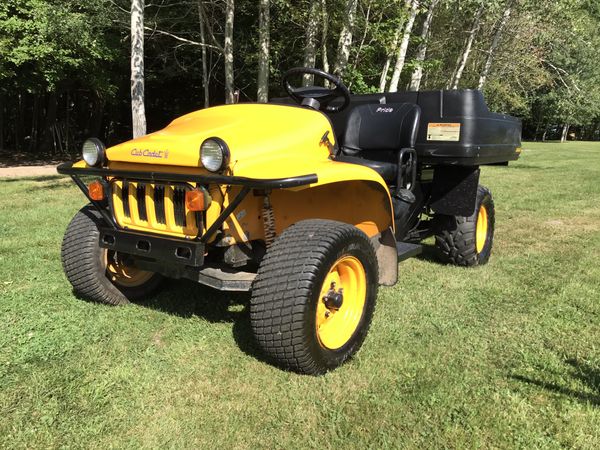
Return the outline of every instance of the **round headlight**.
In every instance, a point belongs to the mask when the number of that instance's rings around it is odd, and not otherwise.
[[[224,141],[218,138],[210,138],[205,140],[201,146],[200,153],[202,166],[212,172],[217,172],[225,168],[229,162],[229,151],[227,146]]]
[[[100,165],[104,163],[105,153],[105,147],[103,143],[98,139],[94,138],[90,138],[84,142],[82,149],[82,156],[85,162],[90,166],[96,166]]]

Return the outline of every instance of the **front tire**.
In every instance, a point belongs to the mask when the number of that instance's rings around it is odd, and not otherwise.
[[[373,316],[378,286],[378,267],[374,249],[368,237],[354,226],[329,220],[307,220],[295,224],[282,233],[270,248],[262,262],[253,286],[250,308],[252,330],[260,348],[276,365],[303,374],[321,374],[339,366],[359,350],[366,336]]]
[[[480,184],[477,191],[475,212],[470,217],[456,216],[440,216],[435,239],[438,252],[442,261],[456,265],[469,267],[486,264],[489,260],[493,245],[495,218],[494,202],[490,190]]]
[[[61,251],[61,260],[66,277],[71,284],[76,295],[88,300],[111,305],[120,305],[144,298],[154,293],[160,286],[162,279],[161,275],[151,272],[143,271],[134,267],[128,263],[127,256],[99,247],[99,227],[103,224],[103,220],[99,212],[88,204],[76,214],[68,226],[63,241]]]

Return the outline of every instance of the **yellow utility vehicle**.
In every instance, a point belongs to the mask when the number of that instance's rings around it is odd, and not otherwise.
[[[153,294],[163,278],[188,279],[225,291],[251,291],[250,321],[258,346],[276,365],[302,373],[319,374],[339,366],[359,349],[371,323],[379,284],[393,285],[398,279],[398,262],[421,252],[421,240],[434,235],[440,258],[455,265],[474,266],[488,262],[492,248],[495,211],[490,191],[478,185],[480,164],[505,164],[519,156],[521,122],[511,117],[489,112],[480,91],[438,91],[352,95],[339,78],[313,68],[295,68],[284,74],[283,85],[290,96],[265,104],[236,104],[205,109],[182,116],[160,131],[108,148],[94,137],[83,144],[83,161],[59,165],[58,172],[70,175],[91,203],[79,211],[67,228],[62,247],[63,268],[77,296],[117,306]],[[306,74],[326,79],[327,86],[293,87],[290,82]],[[81,176],[96,177],[89,185]]]

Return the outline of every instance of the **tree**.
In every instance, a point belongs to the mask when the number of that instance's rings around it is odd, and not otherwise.
[[[348,63],[353,37],[353,30],[356,14],[358,0],[347,0],[346,7],[346,14],[342,30],[339,37],[337,55],[336,61],[334,67],[334,73],[339,76],[342,76]]]
[[[427,52],[428,40],[430,31],[430,27],[433,19],[435,9],[439,1],[440,0],[431,0],[428,9],[427,14],[422,29],[420,39],[420,43],[417,50],[416,59],[415,57],[416,66],[412,74],[409,89],[412,90],[419,90],[423,74],[423,65]]]
[[[322,48],[321,50],[322,56],[323,69],[325,72],[329,72],[329,62],[327,49],[328,29],[328,25],[329,21],[328,18],[327,5],[326,0],[320,0],[321,4],[322,18]]]
[[[418,12],[419,4],[419,0],[411,0],[409,16],[405,26],[404,27],[403,35],[397,55],[394,70],[388,91],[391,92],[397,92],[401,73],[404,65],[413,26]]]
[[[450,79],[449,86],[452,89],[458,89],[459,84],[472,49],[472,47],[476,34],[479,29],[482,15],[486,5],[485,1],[481,1],[479,6],[476,11],[472,25],[468,32],[468,35],[464,49],[460,55],[457,63],[457,67],[453,74],[452,78]]]
[[[234,85],[233,44],[234,22],[235,7],[234,0],[225,0],[225,21],[224,42],[223,49],[225,77],[225,93],[226,103],[234,103]]]
[[[68,2],[55,2],[47,0],[8,0],[0,4],[0,121],[0,141],[5,149],[23,151],[64,153],[80,143],[81,137],[99,133],[106,99],[115,95],[115,83],[113,71],[116,67],[120,78],[127,79],[129,67],[129,52],[116,45],[110,33],[113,18],[110,10],[105,3],[91,3],[81,0],[72,0]],[[125,113],[129,118],[131,113],[129,102],[123,102]],[[82,104],[76,114],[71,112]],[[125,62],[121,65],[115,64],[116,60]],[[129,97],[129,82],[125,94]],[[123,119],[129,124],[129,119]]]
[[[135,138],[146,134],[146,126],[144,82],[144,18],[145,0],[131,0],[131,95],[132,125],[133,137]]]
[[[138,59],[145,86],[151,94],[144,99],[147,131],[161,128],[173,118],[199,108],[233,101],[235,87],[245,101],[265,100],[267,93],[277,96],[284,93],[272,72],[304,64],[337,71],[342,63],[345,83],[356,93],[391,91],[410,81],[416,65],[424,67],[418,89],[477,88],[480,80],[490,109],[522,118],[524,137],[561,138],[561,132],[597,139],[600,135],[600,67],[597,63],[600,45],[600,6],[592,0],[445,0],[438,3],[425,40],[421,36],[432,1],[406,0],[276,0],[179,0],[175,2],[145,2],[142,19],[146,35],[137,50],[143,50],[143,59]],[[3,0],[0,8],[0,147],[28,151],[78,152],[83,139],[95,135],[111,144],[131,137],[133,120],[130,48],[122,43],[131,38],[132,0],[67,0]],[[265,39],[268,30],[268,53],[259,51]],[[268,1],[269,9],[268,28],[263,11]]]
[[[542,123],[545,130],[550,126],[560,126],[561,132],[559,137],[564,143],[571,129],[582,132],[584,128],[591,127],[597,130],[597,121],[600,115],[600,70],[596,61],[600,40],[597,31],[597,18],[600,18],[600,10],[595,10],[585,1],[568,2],[564,0],[556,3],[551,10],[555,20],[551,29],[541,28],[538,32],[543,41],[552,39],[541,63],[551,76],[549,84],[536,91],[533,114],[538,123]]]
[[[363,30],[362,35],[357,48],[354,50],[355,57],[350,69],[353,74],[356,74],[356,67],[360,64],[363,53],[365,49],[367,36],[372,30],[370,29],[376,27],[376,24],[371,24],[374,7],[375,0],[368,0],[365,11],[363,7],[361,10],[363,13],[362,17],[363,23]],[[352,88],[352,81],[351,79],[347,87]]]
[[[515,0],[508,0],[501,19],[496,29],[492,42],[488,51],[486,61],[480,76],[478,86],[477,88],[481,90],[484,86],[494,59],[495,53],[503,34],[506,25],[510,17]]]
[[[202,64],[202,80],[204,103],[204,107],[206,108],[210,106],[210,91],[209,86],[208,63],[208,51],[206,43],[206,28],[204,6],[204,0],[198,0],[198,15],[200,34]]]
[[[269,18],[270,12],[269,0],[259,0],[259,51],[258,74],[258,78],[257,83],[258,87],[257,94],[257,101],[260,103],[267,103],[268,101],[269,85],[269,70],[270,56],[269,52],[270,30],[270,22]]]
[[[380,78],[379,89],[380,92],[384,92],[387,84],[387,79],[392,59],[392,54],[388,53],[387,57],[382,70]],[[396,50],[400,36],[400,28],[398,28],[395,33],[391,48],[394,52]]]
[[[315,67],[316,59],[316,41],[320,18],[320,4],[318,0],[312,0],[310,6],[308,21],[306,28],[305,47],[303,65],[305,67]],[[306,74],[303,77],[303,86],[309,86],[314,84],[314,76]]]

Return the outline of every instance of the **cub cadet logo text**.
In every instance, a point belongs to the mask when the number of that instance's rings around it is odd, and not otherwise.
[[[168,150],[162,151],[164,150],[155,150],[143,149],[145,150],[135,148],[131,150],[131,156],[142,157],[149,157],[154,158],[167,159],[169,154]]]
[[[390,107],[386,108],[382,107],[378,107],[376,111],[377,112],[390,113],[394,111],[394,109]]]

